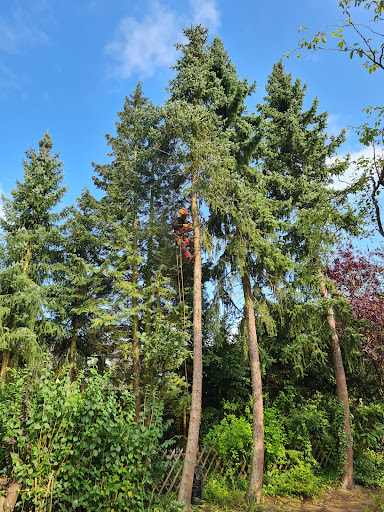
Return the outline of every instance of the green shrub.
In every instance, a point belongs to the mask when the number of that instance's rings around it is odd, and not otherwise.
[[[353,416],[353,434],[355,447],[363,450],[367,448],[381,452],[384,442],[384,403],[378,403],[364,404],[362,400],[360,399],[356,406],[352,408]]]
[[[178,503],[175,495],[171,494],[171,496],[158,496],[155,498],[151,508],[151,512],[183,512],[183,505],[180,503]]]
[[[374,503],[373,510],[371,506],[368,507],[364,509],[364,512],[384,512],[384,491],[382,491],[377,494],[371,493],[369,495],[372,499]]]
[[[294,388],[290,387],[281,392],[273,405],[279,412],[286,431],[286,449],[295,450],[302,453],[303,460],[313,466],[318,465],[313,456],[313,444],[320,440],[323,453],[333,452],[332,467],[326,469],[335,471],[341,469],[343,441],[345,437],[343,433],[344,426],[343,422],[344,412],[337,399],[317,392],[312,397],[306,398],[298,394]]]
[[[275,466],[286,467],[292,465],[291,457],[286,452],[295,453],[295,457],[315,468],[319,466],[312,453],[312,444],[317,441],[321,441],[324,453],[331,451],[337,455],[332,458],[335,466],[340,467],[339,461],[340,435],[339,431],[340,415],[340,407],[336,400],[328,400],[318,392],[311,398],[304,399],[296,394],[292,387],[280,393],[272,405],[268,396],[265,397],[264,418],[265,472],[272,471]],[[252,408],[250,402],[240,417],[232,413],[226,415],[219,425],[212,427],[205,439],[204,444],[208,446],[215,446],[219,456],[223,459],[226,466],[235,469],[245,457],[249,459],[252,454]],[[230,408],[236,411],[236,406]]]
[[[210,430],[205,438],[204,443],[207,446],[215,446],[218,454],[222,458],[224,466],[228,470],[235,469],[242,464],[244,457],[249,458],[252,450],[252,427],[248,420],[244,417],[237,417],[233,414],[227,414],[218,426],[217,424]]]
[[[310,464],[300,461],[297,464],[282,472],[278,471],[275,471],[265,476],[264,494],[301,497],[310,497],[316,495],[319,490],[320,479],[314,474],[313,469]]]
[[[11,470],[13,475],[22,486],[21,499],[24,509],[66,511],[143,511],[151,510],[151,497],[154,480],[161,474],[162,467],[157,455],[161,449],[160,443],[165,427],[162,423],[162,405],[153,395],[146,398],[138,424],[134,419],[135,403],[133,393],[127,390],[121,391],[113,389],[109,375],[100,376],[95,368],[91,368],[88,375],[71,384],[67,374],[56,377],[51,370],[46,370],[40,380],[33,381],[27,372],[13,371],[11,379],[0,392],[0,461],[7,461],[7,466],[1,471]],[[11,457],[12,467],[8,464]]]
[[[384,452],[377,452],[368,448],[363,450],[357,449],[354,453],[354,478],[356,483],[369,487],[380,487],[384,486]]]
[[[287,494],[295,496],[309,496],[316,494],[319,486],[338,481],[341,473],[346,439],[344,429],[344,410],[336,398],[317,392],[311,397],[302,396],[294,387],[286,387],[272,403],[268,396],[265,396],[264,417],[265,471],[266,493],[271,494]],[[360,484],[375,487],[384,485],[384,404],[374,403],[366,405],[360,400],[352,409],[354,450],[355,481]],[[252,409],[250,403],[239,410],[236,405],[225,404],[225,408],[231,410],[220,423],[211,429],[205,439],[204,444],[209,447],[214,446],[222,459],[225,469],[225,475],[234,481],[237,476],[237,470],[245,458],[250,462],[252,454]],[[314,457],[313,446],[320,444],[321,449],[315,454],[318,460]],[[327,454],[332,454],[330,461]]]
[[[211,476],[205,483],[203,490],[203,502],[212,505],[218,505],[231,508],[233,511],[235,507],[244,507],[245,490],[236,488],[232,482],[223,476]],[[244,511],[244,508],[240,509]]]
[[[264,434],[265,456],[265,465],[266,471],[270,470],[274,464],[283,463],[286,459],[287,455],[286,453],[287,437],[282,420],[280,411],[274,407],[264,407]]]
[[[379,487],[384,485],[384,453],[383,449],[384,439],[384,403],[370,403],[366,404],[360,399],[355,406],[351,408],[352,412],[353,422],[354,460],[354,476],[356,483],[371,487]]]

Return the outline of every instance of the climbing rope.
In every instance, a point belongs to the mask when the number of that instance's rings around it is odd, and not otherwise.
[[[177,271],[178,279],[179,299],[182,306],[182,333],[184,334],[186,330],[186,312],[185,305],[184,282],[183,274],[182,255],[181,244],[177,244],[179,245],[180,255],[178,253],[176,244],[176,255]],[[184,363],[185,369],[186,389],[188,408],[189,413],[190,411],[190,403],[188,387],[187,362],[186,352],[184,343],[183,342],[184,350]]]

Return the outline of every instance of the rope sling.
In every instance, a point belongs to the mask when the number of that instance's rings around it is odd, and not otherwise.
[[[177,273],[178,281],[179,299],[182,306],[182,333],[184,334],[186,331],[186,315],[185,304],[184,283],[181,244],[179,244],[179,253],[178,255],[177,245],[175,246],[176,251],[176,255]],[[184,363],[185,371],[186,387],[186,391],[188,407],[188,411],[190,412],[190,402],[188,386],[187,366],[187,362],[185,345],[183,342],[184,350]]]

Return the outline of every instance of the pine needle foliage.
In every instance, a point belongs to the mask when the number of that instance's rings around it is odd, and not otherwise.
[[[286,306],[290,324],[289,332],[293,340],[295,333],[302,339],[307,357],[297,346],[289,353],[298,360],[291,361],[298,372],[302,371],[310,361],[311,355],[325,362],[324,351],[327,341],[320,343],[323,322],[327,304],[319,304],[319,269],[324,267],[334,246],[344,233],[359,234],[359,219],[344,192],[333,187],[334,179],[345,171],[345,163],[328,164],[328,159],[332,157],[345,139],[345,130],[337,136],[326,134],[328,112],[318,113],[318,102],[317,97],[306,111],[304,107],[306,88],[299,79],[293,81],[291,75],[285,72],[282,63],[274,65],[266,87],[267,95],[258,107],[262,119],[263,147],[259,165],[268,183],[267,194],[275,204],[281,220],[279,238],[276,242],[283,254],[289,256],[295,264],[283,277],[281,298]],[[308,331],[308,325],[312,325],[311,335],[303,338],[303,334]],[[341,312],[343,307],[340,301]]]
[[[97,353],[102,361],[108,353],[106,346],[108,344],[105,333],[101,330],[97,332],[93,325],[93,320],[96,315],[99,301],[110,291],[110,281],[103,274],[102,266],[104,253],[104,227],[98,214],[97,202],[86,189],[74,205],[67,209],[65,222],[61,226],[57,240],[58,256],[52,271],[54,280],[48,290],[50,299],[50,314],[56,323],[62,326],[61,337],[49,339],[49,343],[58,362],[62,363],[66,357],[72,365],[76,362],[80,368],[85,362],[87,357]]]
[[[2,231],[2,247],[3,255],[0,271],[0,347],[2,351],[2,362],[1,377],[5,377],[6,368],[11,358],[17,363],[19,358],[29,364],[35,360],[43,345],[43,335],[57,331],[56,326],[45,317],[44,307],[46,300],[45,286],[51,275],[51,266],[54,260],[54,240],[58,222],[61,215],[53,211],[57,206],[66,191],[66,187],[61,186],[63,179],[62,163],[58,160],[58,154],[51,154],[53,144],[50,136],[47,132],[39,142],[39,150],[30,149],[26,153],[27,158],[23,161],[24,173],[24,182],[16,181],[16,188],[11,191],[12,198],[3,197],[4,209],[4,217],[0,219],[0,224]]]

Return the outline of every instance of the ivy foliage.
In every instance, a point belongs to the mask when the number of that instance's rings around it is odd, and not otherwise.
[[[158,457],[164,446],[160,441],[168,424],[162,421],[162,404],[153,393],[146,396],[138,423],[134,422],[135,400],[131,390],[113,388],[109,373],[101,375],[92,366],[87,374],[81,374],[76,382],[70,382],[68,371],[56,376],[52,370],[46,369],[40,380],[34,380],[29,372],[13,370],[9,380],[0,391],[0,460],[3,465],[1,471],[3,476],[7,473],[22,484],[21,502],[25,508],[40,511],[53,509],[59,511],[146,511],[155,508],[152,492],[155,480],[161,476],[163,470]]]

